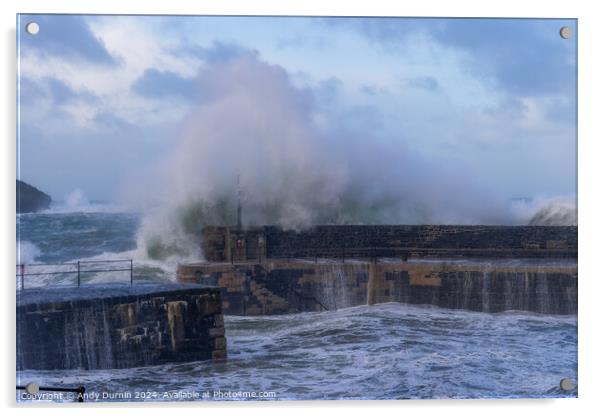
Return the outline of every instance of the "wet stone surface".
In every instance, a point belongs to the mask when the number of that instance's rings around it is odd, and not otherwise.
[[[226,340],[224,336],[220,293],[218,289],[200,285],[169,284],[165,285],[93,285],[80,288],[23,290],[17,296],[17,369],[102,369],[135,367],[165,363],[203,360],[226,356]]]

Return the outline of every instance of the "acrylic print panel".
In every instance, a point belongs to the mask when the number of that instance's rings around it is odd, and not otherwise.
[[[165,401],[577,397],[576,19],[516,19],[43,15],[18,15],[17,330],[17,401]]]

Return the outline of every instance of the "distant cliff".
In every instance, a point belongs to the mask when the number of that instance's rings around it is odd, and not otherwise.
[[[45,193],[30,185],[17,179],[16,184],[17,199],[16,197],[16,207],[17,213],[24,213],[35,212],[50,208],[51,197]]]

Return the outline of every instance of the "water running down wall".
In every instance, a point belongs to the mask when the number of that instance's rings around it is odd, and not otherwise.
[[[219,290],[195,285],[154,285],[142,284],[133,286],[117,285],[96,285],[79,288],[45,289],[31,289],[19,291],[17,295],[17,370],[32,369],[49,370],[78,368],[87,370],[137,367],[172,362],[193,361],[226,358],[226,342]]]
[[[203,230],[202,246],[208,262],[178,265],[178,281],[216,285],[221,288],[225,313],[244,315],[274,314],[307,311],[332,310],[359,305],[392,302],[433,305],[448,308],[490,312],[518,310],[550,314],[573,314],[577,312],[577,227],[565,226],[370,226],[355,225],[351,226],[319,226],[298,232],[270,226],[241,229],[236,227],[208,227]]]
[[[519,310],[550,314],[573,314],[577,312],[577,263],[564,262],[552,265],[532,264],[524,261],[521,265],[499,262],[465,262],[439,261],[422,262],[380,261],[319,261],[315,263],[301,260],[293,261],[275,260],[262,263],[232,264],[199,263],[178,266],[178,281],[218,285],[222,292],[224,313],[238,315],[261,315],[309,311],[332,310],[361,305],[394,302],[431,305],[448,308],[488,312]]]

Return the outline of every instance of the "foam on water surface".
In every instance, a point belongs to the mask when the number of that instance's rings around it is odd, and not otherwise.
[[[306,313],[266,317],[225,317],[229,352],[227,361],[185,363],[124,370],[98,371],[25,371],[18,374],[20,383],[36,381],[46,384],[84,385],[89,392],[155,391],[160,393],[209,392],[211,400],[215,391],[275,391],[275,400],[347,399],[575,397],[578,390],[563,392],[557,388],[561,379],[567,377],[577,382],[577,322],[574,316],[564,317],[512,312],[493,314],[404,305],[392,303],[373,306],[362,306],[330,312]],[[147,400],[167,400],[170,396],[158,395]]]

